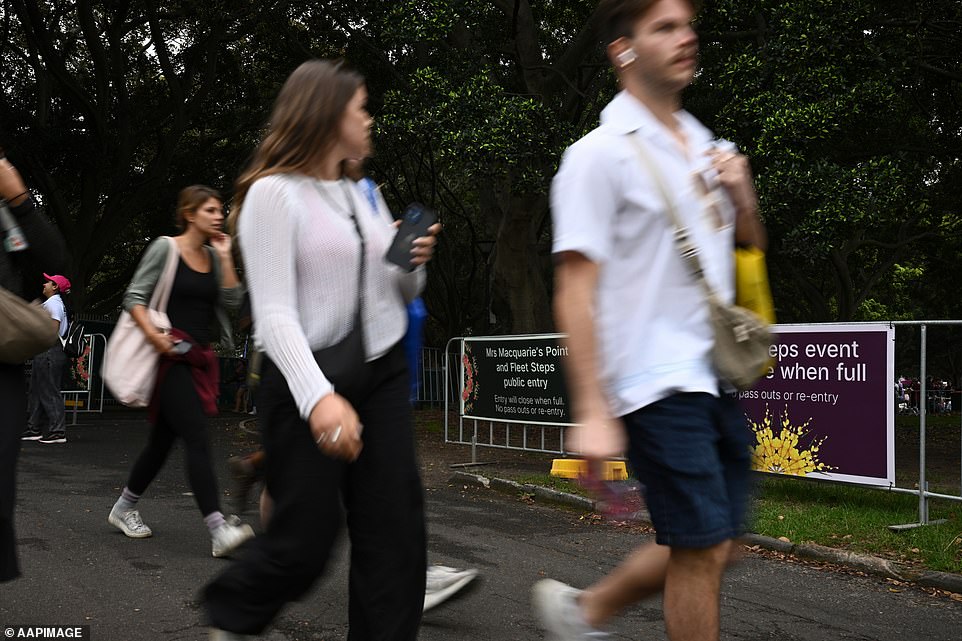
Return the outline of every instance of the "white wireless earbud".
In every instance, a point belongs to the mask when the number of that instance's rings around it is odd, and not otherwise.
[[[624,67],[634,62],[637,58],[637,56],[633,49],[628,49],[617,54],[616,58],[619,64],[619,66]]]

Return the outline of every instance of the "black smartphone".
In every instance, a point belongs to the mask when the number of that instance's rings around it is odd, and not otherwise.
[[[413,203],[406,208],[394,239],[385,256],[386,260],[408,271],[412,271],[414,267],[411,263],[412,258],[411,251],[415,239],[422,236],[426,236],[428,228],[437,222],[437,214],[432,210],[418,203]]]

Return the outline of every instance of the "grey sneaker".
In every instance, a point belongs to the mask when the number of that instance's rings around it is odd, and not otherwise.
[[[58,433],[50,434],[50,435],[41,437],[37,442],[44,444],[62,444],[67,442],[66,433],[60,432]]]
[[[108,517],[108,523],[118,528],[127,536],[131,538],[146,538],[152,536],[152,531],[142,520],[138,510],[134,509],[123,511],[119,510],[116,505],[111,510]]]
[[[254,537],[254,531],[249,525],[245,524],[236,525],[225,521],[224,524],[214,529],[211,534],[212,544],[212,556],[219,558],[228,556],[238,547],[247,540]]]
[[[35,441],[40,440],[43,436],[41,432],[37,431],[29,430],[25,430],[21,436],[21,440],[30,440]]]
[[[612,637],[607,633],[592,627],[585,621],[577,600],[582,591],[552,579],[545,579],[536,583],[533,588],[533,601],[535,609],[544,629],[548,631],[554,641],[577,641],[608,640]]]
[[[456,594],[464,594],[460,591],[478,576],[477,569],[469,569],[461,570],[441,565],[432,565],[427,568],[426,581],[426,586],[423,609],[425,612],[449,599]]]

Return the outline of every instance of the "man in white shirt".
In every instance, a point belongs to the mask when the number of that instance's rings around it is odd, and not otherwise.
[[[736,243],[764,247],[766,235],[757,215],[757,200],[747,159],[713,140],[712,133],[681,108],[681,93],[692,80],[696,66],[697,37],[691,25],[695,10],[688,0],[602,0],[606,50],[624,90],[603,110],[600,126],[568,148],[552,187],[556,271],[555,316],[569,349],[568,381],[577,428],[570,430],[573,444],[592,464],[625,453],[644,487],[658,542],[643,544],[610,574],[582,592],[549,578],[534,586],[535,604],[546,628],[562,641],[607,637],[599,628],[622,608],[663,590],[666,632],[672,641],[718,640],[720,582],[742,526],[749,485],[749,430],[736,404],[721,388],[710,359],[713,337],[705,296],[677,249],[667,198],[696,245],[707,280],[723,299],[733,299],[733,250]]]
[[[26,431],[22,435],[22,440],[34,440],[44,444],[59,444],[66,443],[64,401],[60,391],[63,371],[67,359],[63,351],[61,342],[57,342],[47,350],[34,357],[31,367],[30,410]],[[51,316],[52,322],[57,324],[59,336],[63,338],[67,332],[68,322],[66,307],[60,293],[70,294],[70,281],[62,275],[49,275],[45,273],[44,278],[43,292],[45,299],[43,306]]]

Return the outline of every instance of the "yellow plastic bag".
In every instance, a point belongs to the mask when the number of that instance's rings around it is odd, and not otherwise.
[[[756,247],[739,248],[735,249],[736,289],[736,295],[735,304],[751,311],[770,324],[776,323],[773,301],[770,289],[764,252]]]

